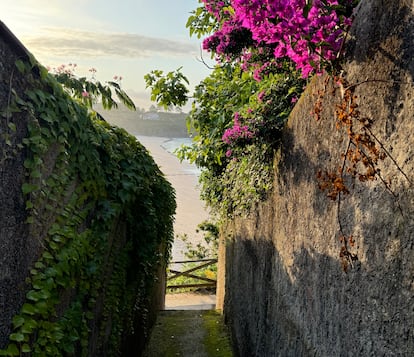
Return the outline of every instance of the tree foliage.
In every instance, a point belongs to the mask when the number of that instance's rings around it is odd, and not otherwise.
[[[187,95],[189,91],[186,85],[190,84],[188,80],[181,72],[181,67],[175,71],[164,74],[164,72],[160,70],[154,70],[144,76],[144,79],[146,83],[146,88],[151,88],[151,100],[156,102],[165,109],[167,109],[172,106],[183,106],[189,100]]]
[[[346,0],[301,1],[291,0],[283,2],[232,0],[200,0],[201,6],[192,12],[187,22],[190,34],[204,39],[203,48],[209,51],[217,63],[211,74],[194,88],[192,109],[188,116],[188,127],[190,132],[195,133],[192,145],[179,149],[179,158],[190,160],[203,170],[200,179],[202,186],[202,197],[222,218],[246,212],[271,189],[272,158],[280,140],[283,129],[292,108],[306,85],[306,77],[315,72],[320,72],[325,68],[332,69],[342,47],[345,31],[351,20],[352,10],[358,1]],[[165,85],[164,77],[152,75],[148,87],[152,88],[153,99],[166,105],[169,99],[181,95],[183,82],[176,73],[169,85]]]

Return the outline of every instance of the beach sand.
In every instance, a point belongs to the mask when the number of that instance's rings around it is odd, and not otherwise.
[[[179,237],[184,234],[188,235],[189,239],[194,245],[202,241],[202,237],[201,233],[196,233],[197,226],[209,217],[208,212],[200,198],[200,191],[198,187],[198,172],[195,166],[187,162],[182,162],[174,155],[166,150],[163,146],[167,146],[172,139],[164,137],[136,136],[140,143],[145,146],[167,179],[175,189],[176,195],[177,208],[174,225],[175,238],[172,250],[172,260],[174,261],[187,259],[184,254],[185,249],[185,245]]]

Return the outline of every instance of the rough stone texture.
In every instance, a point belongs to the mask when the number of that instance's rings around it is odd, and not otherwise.
[[[368,183],[354,182],[350,195],[342,198],[340,207],[319,190],[316,175],[317,170],[340,168],[348,140],[346,134],[335,128],[334,111],[341,93],[322,76],[315,79],[300,100],[290,118],[280,156],[275,162],[275,183],[273,195],[254,212],[249,219],[230,222],[224,233],[233,235],[227,244],[225,315],[232,332],[238,356],[408,356],[414,353],[414,184],[413,112],[414,22],[412,2],[363,0],[353,27],[344,71],[350,84],[361,83],[354,88],[361,114],[374,120],[373,131],[408,178],[409,182],[389,157],[380,163],[381,178],[391,182],[392,194],[379,179]],[[354,235],[357,244],[352,250],[359,258],[346,274],[341,267],[338,216],[345,235]],[[311,116],[319,89],[324,91],[322,120],[316,122]]]
[[[29,268],[39,252],[38,242],[34,240],[27,241],[28,228],[25,223],[26,219],[25,202],[21,192],[21,188],[24,178],[24,169],[23,164],[26,154],[24,150],[16,150],[16,144],[21,142],[23,138],[27,136],[27,119],[19,113],[13,113],[12,118],[5,110],[11,95],[10,88],[16,88],[19,95],[23,93],[26,85],[17,72],[14,64],[17,58],[24,55],[24,49],[14,46],[13,39],[3,32],[0,40],[0,162],[0,303],[0,347],[4,345],[6,337],[10,334],[10,323],[12,316],[17,313],[25,297],[25,281]],[[15,123],[17,132],[11,133],[8,123]],[[5,144],[10,133],[11,145]]]

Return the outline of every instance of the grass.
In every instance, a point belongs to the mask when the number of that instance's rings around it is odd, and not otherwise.
[[[202,314],[203,321],[204,323],[204,327],[207,332],[204,339],[204,345],[206,349],[208,356],[227,357],[233,356],[228,333],[227,328],[224,324],[223,317],[219,312],[213,310],[209,310]]]

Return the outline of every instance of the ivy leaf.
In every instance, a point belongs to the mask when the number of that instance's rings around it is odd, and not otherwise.
[[[25,321],[25,318],[19,315],[15,316],[14,316],[13,320],[13,324],[14,328],[18,328],[18,327],[22,326]]]
[[[16,345],[14,344],[9,344],[7,349],[5,350],[0,350],[0,356],[19,356],[20,354],[20,353]]]
[[[23,342],[24,340],[24,335],[21,333],[12,333],[9,337],[10,340],[18,342]]]
[[[16,125],[14,123],[10,122],[9,124],[8,122],[8,126],[12,132],[16,132]]]
[[[34,315],[36,311],[34,306],[31,304],[25,303],[22,308],[21,312],[26,314],[33,315]]]
[[[28,194],[39,189],[39,186],[34,184],[26,183],[25,182],[22,186],[22,190],[24,195]]]
[[[18,59],[20,60],[16,60],[15,64],[19,72],[23,74],[25,73],[26,67],[25,63],[22,60]]]
[[[31,352],[31,349],[29,345],[27,344],[23,344],[21,348],[21,351],[25,353],[27,353]]]
[[[39,295],[36,291],[32,290],[30,291],[26,294],[27,299],[32,300],[32,301],[37,302],[39,299]]]
[[[21,332],[24,334],[29,334],[33,332],[33,328],[34,329],[38,327],[38,325],[37,321],[31,318],[27,319],[21,329]]]

